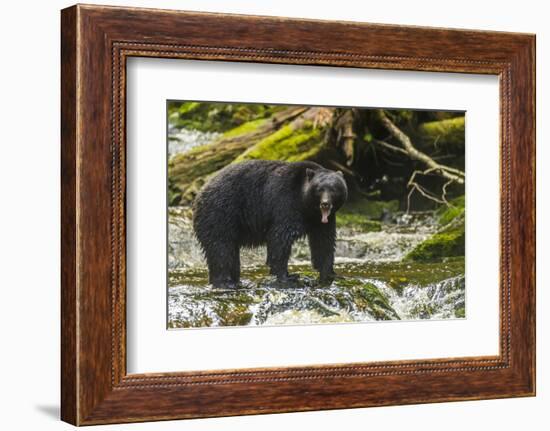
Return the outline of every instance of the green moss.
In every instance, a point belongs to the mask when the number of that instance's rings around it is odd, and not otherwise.
[[[274,133],[268,136],[246,151],[237,158],[234,162],[239,162],[252,159],[271,160],[283,160],[293,162],[307,160],[316,155],[322,147],[321,130],[313,127],[309,122],[301,128],[297,129],[291,124],[287,124]]]
[[[367,309],[374,316],[376,320],[400,320],[399,316],[390,304],[387,298],[379,290],[376,286],[370,283],[366,283],[361,287],[356,290],[355,294],[356,298],[355,302],[360,308]]]
[[[373,220],[378,220],[383,216],[384,212],[388,212],[392,213],[397,211],[399,207],[399,203],[397,200],[387,201],[381,201],[365,199],[357,199],[355,200],[349,201],[341,208],[340,213],[343,214],[355,214]]]
[[[439,208],[436,214],[438,217],[438,221],[440,225],[444,226],[451,222],[455,218],[464,214],[465,210],[465,197],[466,196],[462,195],[450,201],[450,206],[443,206]]]
[[[177,110],[177,113],[181,116],[183,116],[191,113],[195,111],[201,107],[201,104],[198,102],[186,102],[181,104]]]
[[[177,128],[184,128],[197,130],[205,132],[226,132],[248,122],[269,117],[271,115],[288,107],[283,105],[243,104],[200,102],[186,102],[172,101],[168,103],[168,118],[171,125]]]
[[[182,197],[182,193],[180,189],[170,179],[170,176],[168,179],[168,188],[167,193],[168,205],[171,206],[178,205],[181,201]]]
[[[222,132],[243,122],[234,122],[233,117],[233,109],[232,105],[216,103],[186,102],[169,102],[168,108],[169,114],[169,121],[172,126],[179,128],[184,128],[202,131]]]
[[[253,316],[252,312],[248,310],[248,306],[240,304],[224,311],[220,310],[218,311],[220,316],[220,326],[245,326],[249,324]]]
[[[439,224],[443,226],[447,224],[457,217],[463,214],[464,212],[464,208],[462,208],[453,206],[445,209],[442,213],[438,218],[438,220]]]
[[[456,111],[430,111],[425,113],[434,121],[439,120],[444,120],[459,117],[464,117],[464,112]]]
[[[341,227],[352,228],[364,232],[376,232],[381,231],[382,227],[381,223],[378,221],[371,220],[360,214],[354,213],[338,212],[336,215],[336,219],[337,227]]]
[[[262,125],[267,121],[262,118],[254,120],[243,123],[243,124],[224,133],[223,138],[233,137],[243,135],[254,131],[258,129]]]
[[[170,160],[168,167],[168,174],[174,184],[190,184],[193,180],[215,172],[230,163],[238,153],[238,150],[234,151],[229,150],[216,152],[216,147],[212,146],[207,149],[203,149],[203,151],[199,152],[201,156],[209,150],[208,157],[192,157],[195,155],[190,152],[186,154],[179,154]]]
[[[405,258],[406,260],[423,261],[435,261],[443,258],[455,256],[464,256],[465,252],[465,239],[464,222],[458,225],[437,233],[413,249]]]
[[[213,322],[212,318],[202,311],[191,314],[190,319],[180,320],[174,320],[169,322],[168,327],[171,328],[186,328],[212,326]]]
[[[373,284],[365,281],[360,278],[338,278],[334,283],[339,287],[344,289],[336,299],[340,305],[345,308],[347,302],[351,299],[355,305],[359,310],[368,312],[377,320],[395,320],[400,318],[389,302],[388,298]]]
[[[455,309],[455,317],[458,318],[465,318],[465,307],[463,306],[461,307],[457,307],[459,308]]]
[[[381,231],[382,227],[380,220],[385,212],[394,212],[398,210],[399,204],[397,200],[389,201],[380,201],[365,199],[357,199],[349,201],[337,212],[336,217],[337,226],[340,227],[352,228],[364,232],[374,232]]]
[[[465,252],[465,195],[456,198],[450,201],[451,206],[442,206],[436,213],[439,224],[444,227],[425,241],[415,247],[405,258],[405,260],[424,261],[437,261],[446,258],[458,256],[464,256]]]
[[[343,278],[337,280],[337,285],[353,287],[357,285],[357,280],[363,278],[367,273],[369,278],[376,279],[384,282],[397,291],[401,292],[403,288],[410,284],[415,284],[424,286],[430,284],[459,275],[464,274],[464,256],[454,257],[446,258],[444,262],[417,262],[413,261],[399,262],[389,262],[361,264],[353,263],[339,264],[337,271]]]
[[[418,318],[423,319],[427,319],[431,318],[431,317],[435,311],[435,308],[433,304],[428,303],[426,304],[418,304],[411,308],[410,312],[409,312],[411,316],[415,316]]]
[[[465,140],[465,116],[458,116],[460,117],[451,118],[437,121],[427,122],[420,125],[418,129],[422,139],[427,144],[433,145],[435,142],[442,144],[459,147],[463,147]]]

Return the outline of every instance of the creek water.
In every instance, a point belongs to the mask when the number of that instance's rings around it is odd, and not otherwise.
[[[320,286],[309,262],[309,249],[305,240],[298,241],[294,246],[288,271],[299,275],[299,282],[289,287],[281,285],[269,275],[265,266],[265,248],[243,249],[241,253],[241,286],[236,289],[216,289],[208,285],[208,273],[202,253],[193,233],[190,207],[171,207],[169,213],[169,241],[168,324],[170,328],[214,326],[271,325],[357,322],[377,320],[443,319],[464,317],[465,295],[464,258],[458,258],[436,263],[403,262],[403,257],[416,245],[431,235],[438,228],[432,218],[426,215],[420,217],[400,216],[392,223],[384,224],[380,232],[363,232],[341,227],[338,232],[335,269],[339,276],[330,286]]]
[[[168,149],[169,157],[179,153],[183,153],[188,151],[195,147],[207,144],[213,141],[221,135],[221,133],[211,132],[203,132],[195,130],[182,128],[180,129],[170,126],[168,130]]]

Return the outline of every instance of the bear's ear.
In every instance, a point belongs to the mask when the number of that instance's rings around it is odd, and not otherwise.
[[[311,181],[315,174],[315,171],[313,169],[307,168],[306,169],[306,176],[308,181]]]
[[[338,174],[342,177],[344,177],[344,175],[342,171],[338,170],[337,173]]]

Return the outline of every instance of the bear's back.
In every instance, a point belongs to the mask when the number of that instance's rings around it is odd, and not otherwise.
[[[226,166],[203,187],[194,202],[194,226],[197,233],[211,238],[216,235],[231,235],[243,245],[258,245],[264,242],[266,234],[275,219],[284,220],[299,216],[298,209],[301,197],[301,182],[307,168],[318,169],[320,165],[310,162],[294,162],[255,160]]]

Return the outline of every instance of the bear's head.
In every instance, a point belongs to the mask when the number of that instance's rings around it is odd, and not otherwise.
[[[328,223],[330,216],[334,214],[345,202],[347,198],[347,186],[342,172],[325,169],[314,169],[306,168],[306,181],[304,187],[304,192],[306,204],[309,213],[320,218],[321,223]]]

